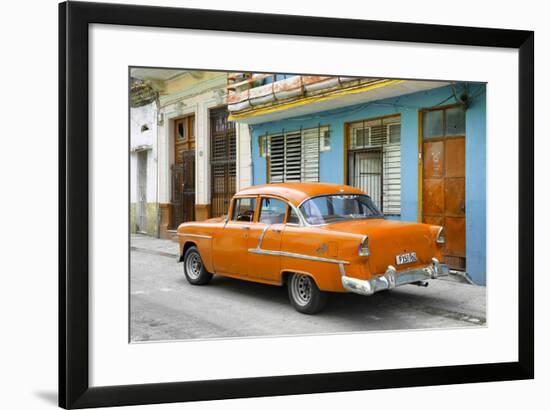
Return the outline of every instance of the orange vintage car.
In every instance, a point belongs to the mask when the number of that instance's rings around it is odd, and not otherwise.
[[[448,267],[440,262],[445,239],[442,227],[419,223],[385,220],[368,195],[359,189],[350,186],[320,183],[284,183],[249,187],[242,190],[233,197],[228,216],[199,222],[182,223],[177,230],[180,248],[180,257],[187,280],[194,285],[206,285],[214,274],[279,286],[287,285],[290,302],[299,312],[310,314],[318,312],[325,306],[328,292],[351,292],[366,295],[408,284],[427,285],[426,280],[448,274]]]

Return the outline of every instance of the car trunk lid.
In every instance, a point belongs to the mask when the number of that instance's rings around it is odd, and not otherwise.
[[[369,250],[370,254],[367,259],[370,272],[374,274],[383,274],[390,264],[399,271],[426,265],[432,262],[432,258],[438,254],[435,234],[431,225],[416,223],[379,219],[357,220],[324,225],[322,229],[365,235],[369,236]],[[395,258],[399,255],[414,253],[416,254],[416,262],[398,264]]]

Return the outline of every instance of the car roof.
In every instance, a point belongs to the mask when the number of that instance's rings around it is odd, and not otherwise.
[[[243,189],[236,194],[236,196],[265,195],[271,195],[281,197],[297,206],[301,204],[305,200],[311,197],[323,195],[338,194],[365,194],[365,192],[357,188],[345,185],[324,183],[302,183],[296,182],[294,183],[277,183],[253,186]]]

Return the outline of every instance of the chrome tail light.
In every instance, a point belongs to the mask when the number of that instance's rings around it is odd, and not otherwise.
[[[441,227],[440,228],[437,235],[436,242],[436,243],[440,244],[444,244],[445,242],[445,234],[444,229],[445,228]]]
[[[361,256],[369,256],[370,252],[369,251],[369,241],[368,236],[365,235],[362,240],[359,246],[358,251],[358,255]]]

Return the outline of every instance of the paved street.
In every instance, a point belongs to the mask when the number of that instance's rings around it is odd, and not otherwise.
[[[446,280],[431,281],[430,287],[405,286],[390,292],[383,292],[367,297],[351,294],[332,294],[325,310],[314,316],[303,315],[294,310],[288,300],[286,288],[264,285],[215,276],[208,286],[191,286],[184,277],[182,263],[176,263],[177,246],[175,242],[155,239],[135,235],[131,240],[131,341],[142,341],[288,335],[429,328],[480,326],[485,324],[485,288]]]

